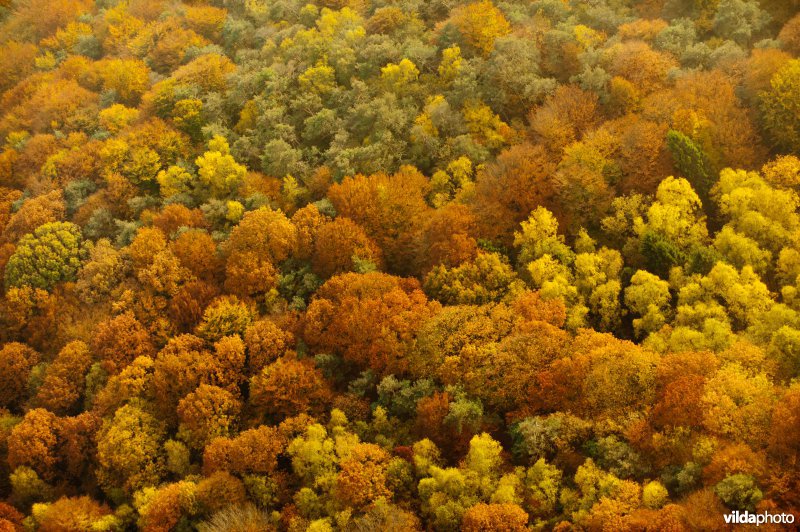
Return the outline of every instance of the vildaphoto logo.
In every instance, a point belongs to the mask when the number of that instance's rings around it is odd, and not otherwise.
[[[734,511],[724,515],[725,524],[754,524],[757,526],[764,524],[793,524],[795,521],[795,517],[793,514],[764,512],[760,513],[751,513],[747,511],[742,512],[738,511]]]

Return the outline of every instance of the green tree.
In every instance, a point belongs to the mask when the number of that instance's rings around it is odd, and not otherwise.
[[[670,130],[667,135],[667,145],[673,158],[676,169],[690,182],[704,204],[708,204],[708,194],[713,183],[712,170],[707,157],[701,148],[689,137],[678,131]]]
[[[727,477],[714,487],[714,491],[718,495],[725,505],[732,509],[744,511],[754,512],[757,504],[762,500],[763,494],[752,476],[743,474],[736,474]]]
[[[80,227],[68,222],[51,222],[41,226],[32,233],[22,237],[6,266],[5,279],[7,288],[27,286],[49,290],[62,281],[74,281],[80,267],[83,253]]]

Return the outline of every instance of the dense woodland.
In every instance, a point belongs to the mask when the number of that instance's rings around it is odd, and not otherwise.
[[[800,0],[389,0],[0,0],[0,531],[63,531],[323,531],[716,530],[729,510],[800,512]]]

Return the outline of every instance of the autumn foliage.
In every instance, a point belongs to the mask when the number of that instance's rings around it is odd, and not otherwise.
[[[724,515],[732,511],[800,515],[800,5],[799,0],[466,0],[462,1],[384,0],[0,0],[0,531],[328,531],[725,530]]]

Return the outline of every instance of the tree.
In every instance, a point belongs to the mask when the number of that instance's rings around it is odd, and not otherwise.
[[[800,159],[794,156],[786,156],[778,157],[764,165],[761,172],[765,180],[772,186],[776,188],[795,189],[800,185]]]
[[[472,438],[469,444],[469,451],[461,467],[444,469],[434,465],[430,466],[427,477],[420,480],[418,487],[419,495],[422,500],[422,509],[437,530],[458,530],[462,525],[462,519],[466,520],[468,509],[496,494],[502,462],[500,454],[501,446],[487,434],[483,433]],[[521,514],[508,507],[491,507],[486,509],[480,508],[471,514],[470,521],[478,528],[495,520],[486,514],[507,513],[512,525],[518,525]]]
[[[712,183],[711,169],[706,156],[701,149],[689,137],[678,131],[670,130],[667,135],[667,145],[672,155],[677,170],[690,182],[704,204],[708,204],[709,193]]]
[[[598,98],[595,94],[584,90],[574,85],[562,85],[557,88],[552,95],[548,97],[544,104],[531,111],[529,115],[530,126],[533,139],[542,143],[552,152],[558,154],[568,145],[579,140],[596,126],[598,121]]]
[[[623,264],[620,252],[603,247],[599,251],[579,253],[576,257],[574,265],[574,283],[579,295],[590,312],[589,317],[593,325],[600,330],[611,331],[617,328],[621,318],[620,300],[621,284],[620,274]]]
[[[207,363],[209,373],[208,377],[212,383],[225,389],[232,393],[238,394],[241,383],[246,380],[244,373],[246,361],[245,345],[239,334],[223,337],[214,344],[214,358]]]
[[[107,239],[101,239],[94,243],[90,250],[88,259],[77,274],[76,289],[82,300],[88,303],[97,303],[110,295],[120,284],[129,273],[130,269],[123,256]]]
[[[4,343],[0,351],[0,406],[17,411],[27,397],[27,380],[32,368],[39,362],[39,354],[32,348],[22,343],[14,342]]]
[[[333,277],[320,287],[305,316],[304,339],[314,351],[340,354],[344,358],[380,373],[402,371],[406,365],[405,356],[412,343],[414,334],[425,320],[438,311],[438,304],[428,302],[415,280],[394,277],[386,274],[374,272],[363,274],[349,273]]]
[[[468,131],[477,143],[490,149],[498,149],[507,143],[508,139],[511,135],[511,131],[508,125],[502,121],[499,115],[495,114],[489,106],[479,100],[468,100],[464,105],[462,112],[465,124]]]
[[[633,323],[634,329],[637,335],[642,335],[657,331],[667,323],[671,297],[669,291],[669,283],[644,270],[638,270],[631,279],[630,286],[625,289],[625,303],[630,310],[639,315],[639,318],[634,318]]]
[[[239,506],[229,506],[213,514],[205,521],[198,523],[197,528],[200,532],[211,532],[222,529],[247,530],[262,530],[270,532],[274,531],[273,525],[269,515],[251,503]]]
[[[6,266],[5,277],[6,287],[30,286],[49,290],[62,281],[73,281],[81,265],[82,251],[82,238],[80,229],[76,225],[66,222],[53,222],[42,225],[31,234],[26,235],[20,239],[14,253],[10,258]]]
[[[745,511],[754,512],[756,506],[763,497],[763,493],[758,487],[754,479],[748,475],[736,474],[726,478],[715,486],[714,491],[728,508]]]
[[[136,59],[107,59],[94,64],[97,74],[101,81],[103,90],[114,91],[123,103],[134,106],[138,104],[141,97],[149,87],[149,70],[143,61]]]
[[[232,393],[220,387],[202,384],[197,389],[180,400],[177,406],[177,414],[180,421],[178,433],[193,449],[202,449],[216,437],[227,437],[235,432],[238,422],[238,417],[241,410],[241,403]]]
[[[160,192],[164,199],[183,194],[193,194],[195,185],[195,178],[191,173],[181,166],[170,166],[165,170],[161,170],[156,176],[156,180],[160,187]]]
[[[563,224],[574,234],[582,227],[596,228],[596,221],[606,213],[613,199],[613,191],[609,183],[617,179],[618,168],[613,159],[619,141],[612,137],[608,130],[602,129],[591,133],[581,140],[566,147],[554,177],[557,211]]]
[[[653,194],[662,178],[671,172],[672,161],[666,145],[667,125],[653,120],[648,120],[637,114],[628,114],[603,126],[608,128],[612,137],[617,139],[619,147],[614,159],[623,174],[620,181],[614,183],[616,192],[626,194],[636,193],[645,194]],[[612,94],[614,85],[612,79]]]
[[[481,77],[485,87],[493,89],[486,91],[485,97],[488,104],[502,116],[506,117],[515,115],[520,110],[527,110],[538,104],[557,87],[556,80],[543,76],[541,65],[541,54],[538,47],[529,47],[524,36],[512,34],[495,39],[494,48],[488,57],[485,65],[481,69]],[[460,55],[452,57],[451,48],[442,51],[442,61],[439,67],[439,75],[443,82],[453,82],[459,72],[469,72],[468,68],[462,70],[463,66]]]
[[[433,267],[440,265],[451,268],[475,258],[478,252],[477,242],[475,238],[477,231],[477,225],[475,217],[466,205],[450,203],[435,210],[431,215],[423,231],[419,245],[417,262],[423,275],[428,273]]]
[[[6,503],[2,503],[0,507],[0,526],[4,531],[13,532],[22,527],[22,521],[25,516],[19,512],[12,506]]]
[[[630,41],[619,45],[615,51],[610,67],[610,72],[630,81],[640,91],[644,94],[648,94],[663,86],[666,81],[668,72],[677,65],[673,57],[666,53],[653,50],[648,44],[641,41]]]
[[[719,180],[712,191],[712,195],[719,205],[720,214],[726,217],[729,221],[726,227],[745,237],[762,249],[772,253],[766,256],[768,261],[790,242],[794,233],[800,225],[800,218],[795,211],[800,200],[795,191],[774,188],[767,184],[761,176],[754,172],[748,172],[741,170],[724,169],[720,174]],[[748,264],[756,268],[759,262],[756,256],[751,256],[752,262],[741,264],[742,268]],[[754,255],[761,251],[756,249]],[[717,235],[719,239],[722,232]]]
[[[387,483],[387,465],[390,457],[388,453],[376,445],[367,443],[361,443],[354,446],[347,457],[339,463],[340,470],[336,477],[335,488],[336,497],[344,504],[355,509],[360,509],[377,500],[383,498],[389,501],[393,494]]]
[[[212,513],[226,507],[244,505],[248,500],[245,485],[240,479],[227,472],[220,471],[212,474],[198,482],[197,487],[197,504],[201,513],[206,514]]]
[[[207,91],[224,91],[227,86],[227,75],[233,72],[236,68],[232,61],[225,56],[215,53],[206,53],[194,59],[173,72],[171,78],[181,84],[188,84],[195,85]]]
[[[655,395],[656,365],[659,359],[658,355],[629,342],[618,340],[609,335],[583,329],[576,338],[571,347],[574,355],[554,360],[546,371],[541,371],[538,376],[543,399],[556,401],[556,410],[570,409],[594,417],[615,417],[624,412],[632,412],[651,402]],[[576,385],[580,391],[575,390]]]
[[[197,328],[197,333],[204,338],[211,342],[216,341],[226,336],[237,335],[241,336],[253,320],[253,309],[247,304],[234,296],[223,296],[213,301],[206,309],[203,314],[203,319]]]
[[[243,431],[234,438],[217,438],[211,441],[205,448],[203,455],[203,471],[207,476],[217,471],[225,471],[236,475],[263,474],[268,475],[274,473],[278,466],[278,456],[286,450],[286,440],[277,428],[262,425],[256,428]]]
[[[121,104],[115,104],[99,112],[100,125],[111,133],[117,133],[124,129],[139,118],[140,114],[138,109],[127,107]]]
[[[561,471],[556,467],[547,463],[543,458],[539,458],[533,465],[523,470],[521,468],[517,470],[517,475],[522,475],[523,494],[524,508],[533,516],[543,518],[553,514],[556,508],[562,477]]]
[[[510,266],[498,253],[479,253],[473,260],[451,269],[441,266],[434,267],[425,278],[424,289],[430,296],[444,304],[486,304],[491,302],[508,301],[523,290],[523,285]]]
[[[217,244],[207,232],[196,229],[181,232],[179,236],[170,243],[170,249],[180,262],[182,266],[186,268],[198,278],[208,281],[214,281],[218,276],[223,265],[217,253]]]
[[[681,250],[687,250],[694,245],[700,245],[706,242],[708,232],[705,223],[705,218],[702,214],[702,203],[688,181],[682,178],[667,177],[659,186],[656,195],[656,199],[647,210],[646,221],[639,219],[634,220],[635,229],[642,239],[659,237],[647,237],[648,234],[658,235]]]
[[[346,217],[337,217],[336,219],[319,227],[315,233],[314,250],[311,259],[313,272],[323,278],[328,278],[334,275],[355,270],[361,261],[369,262],[379,269],[382,265],[382,255],[380,250],[361,227]]]
[[[249,251],[236,251],[228,255],[225,267],[225,289],[230,292],[242,298],[251,298],[267,293],[277,285],[279,280],[279,272],[274,264],[265,257]]]
[[[97,458],[98,464],[97,475],[99,483],[109,496],[117,499],[121,493],[129,495],[142,488],[158,484],[164,472],[162,444],[164,433],[161,424],[151,415],[132,405],[126,405],[117,410],[111,419],[105,421],[97,436]]]
[[[209,141],[209,150],[195,160],[198,170],[198,177],[201,185],[211,198],[224,198],[233,195],[243,183],[246,172],[246,168],[236,162],[230,154],[230,150],[227,142],[223,137],[217,136]]]
[[[153,487],[145,488],[141,496],[134,501],[139,514],[138,526],[146,530],[168,530],[175,527],[190,514],[196,513],[197,509],[196,497],[197,493],[197,485],[190,481],[180,481],[157,488]]]
[[[191,209],[179,203],[174,203],[164,206],[161,211],[153,216],[153,225],[159,229],[167,236],[174,238],[181,228],[205,228],[206,222],[200,209]]]
[[[263,207],[257,210],[246,213],[234,229],[222,247],[227,256],[227,285],[241,295],[247,295],[266,292],[277,283],[276,267],[290,256],[297,244],[297,229],[282,212]]]
[[[153,359],[146,357],[140,357],[118,374],[110,377],[106,381],[106,376],[98,363],[92,366],[87,377],[86,404],[100,415],[106,416],[111,414],[118,408],[127,402],[131,402],[140,399],[150,399],[152,395],[152,385]]]
[[[458,30],[466,43],[480,54],[486,57],[493,50],[496,39],[510,33],[510,25],[501,11],[494,6],[490,0],[486,0],[459,7],[453,10],[451,17],[452,22]]]
[[[796,407],[800,402],[800,387],[794,385],[785,391],[781,399],[776,402],[772,420],[769,443],[771,451],[777,455],[788,457],[797,456],[800,451],[800,432],[797,425],[798,417],[798,411]]]
[[[0,67],[7,75],[0,85],[0,89],[4,92],[9,89],[28,76],[34,70],[34,63],[38,50],[34,44],[10,40],[2,45],[0,55],[2,63]]]
[[[657,509],[663,507],[669,499],[669,494],[666,488],[659,481],[651,481],[644,486],[642,493],[643,505],[652,509]]]
[[[278,419],[297,415],[303,413],[320,414],[326,410],[332,396],[332,392],[320,371],[311,364],[288,355],[280,358],[262,369],[260,373],[253,377],[250,382],[250,401],[257,414]]]
[[[190,28],[207,38],[213,41],[219,39],[225,19],[228,14],[227,10],[216,7],[199,5],[195,6],[190,5],[186,7],[186,20]]]
[[[186,334],[171,338],[158,354],[153,365],[152,374],[152,384],[159,415],[162,419],[173,423],[177,421],[175,409],[182,398],[193,391],[208,378],[209,370],[209,361],[213,357],[206,348],[205,341],[195,336]]]
[[[37,408],[28,411],[20,423],[14,426],[8,437],[7,444],[8,463],[13,471],[23,466],[32,469],[37,476],[48,482],[52,482],[60,476],[60,457],[58,452],[60,420],[56,415],[44,409]]]
[[[105,371],[110,374],[116,374],[140,356],[151,356],[155,354],[155,347],[149,333],[130,311],[99,324],[91,343],[92,350],[101,363]]]
[[[419,71],[415,64],[408,59],[404,58],[398,64],[390,63],[381,69],[381,82],[386,86],[388,90],[392,91],[399,95],[407,93],[411,84],[417,81],[419,75]]]
[[[500,152],[495,163],[478,173],[475,188],[475,197],[473,208],[479,223],[481,236],[498,241],[506,245],[510,244],[510,235],[514,229],[530,215],[531,211],[540,206],[552,208],[555,194],[555,184],[552,179],[556,166],[543,147],[526,144],[521,144]]]
[[[448,358],[457,359],[462,350],[469,346],[477,348],[500,340],[511,333],[513,325],[513,314],[510,308],[502,303],[495,305],[471,306],[457,306],[445,307],[439,312],[429,318],[419,329],[414,349],[409,353],[408,364],[410,372],[418,378],[424,378],[437,373]]]
[[[292,215],[291,222],[296,227],[297,233],[297,247],[294,256],[301,260],[306,260],[310,258],[314,250],[314,245],[316,238],[317,231],[331,219],[320,211],[317,206],[313,204],[309,204],[304,207],[299,209]]]
[[[688,351],[681,353],[675,353],[674,356],[662,358],[658,368],[657,398],[652,413],[652,424],[658,428],[671,426],[678,427],[701,427],[703,422],[703,410],[700,400],[703,394],[706,381],[710,373],[715,372],[719,364],[718,360],[710,353]]]
[[[489,530],[494,531],[522,531],[527,529],[528,515],[524,510],[515,504],[503,503],[505,504],[490,504],[480,503],[467,510],[464,514],[462,524],[462,530],[472,532],[485,531]]]
[[[750,44],[755,36],[759,35],[763,28],[769,23],[771,18],[768,12],[762,10],[757,2],[742,0],[720,0],[713,23],[715,32],[722,37],[730,39],[745,47]]]
[[[709,431],[715,434],[723,435],[736,441],[742,441],[755,445],[766,441],[770,415],[774,404],[775,396],[773,385],[763,373],[749,374],[740,364],[731,364],[723,367],[707,381],[702,401],[704,408],[704,424]]]
[[[348,218],[363,228],[382,251],[388,270],[402,274],[412,273],[414,262],[414,244],[425,219],[431,210],[425,201],[429,186],[428,180],[415,168],[404,166],[394,175],[377,174],[369,176],[358,175],[346,178],[330,187],[327,194],[338,214]]]
[[[367,507],[364,516],[356,517],[353,521],[353,525],[355,529],[374,530],[380,529],[395,532],[405,531],[416,532],[423,530],[422,526],[418,517],[413,513],[382,499],[378,499],[372,504]]]
[[[51,222],[56,222],[64,220],[66,213],[66,206],[63,193],[59,189],[25,200],[17,211],[9,215],[3,234],[6,241],[15,242],[28,233],[32,233],[39,227]]]
[[[245,330],[244,339],[248,354],[247,365],[247,372],[251,375],[259,373],[267,366],[281,357],[290,353],[295,342],[294,336],[291,332],[283,330],[271,320],[263,319],[254,322]]]
[[[160,229],[153,227],[140,227],[137,230],[126,250],[128,256],[131,260],[136,270],[143,270],[152,264],[157,255],[167,249],[167,240],[165,235]]]
[[[14,21],[17,26],[17,30],[37,41],[52,34],[66,22],[74,19],[80,15],[91,11],[91,5],[89,1],[67,2],[56,2],[52,4],[39,0],[28,0],[16,7],[17,13]]]
[[[789,53],[794,53],[796,56],[800,51],[800,16],[796,15],[785,24],[778,35],[778,38]]]
[[[558,234],[558,220],[544,207],[539,206],[531,212],[527,220],[521,223],[521,231],[514,232],[514,246],[520,249],[517,259],[521,270],[531,262],[545,255],[549,255],[564,264],[569,265],[574,261],[574,253],[565,243],[563,235]]]
[[[800,60],[791,60],[772,77],[769,90],[760,93],[762,115],[765,128],[772,139],[773,144],[779,149],[795,153],[800,147],[800,120],[796,117],[800,116],[800,101],[797,97],[800,80]]]
[[[34,519],[40,530],[46,531],[69,530],[77,530],[87,526],[96,527],[121,525],[121,521],[112,512],[111,508],[94,500],[86,495],[78,497],[63,497],[52,503],[39,506],[33,514]]]
[[[192,331],[202,318],[204,310],[218,295],[218,290],[216,286],[203,281],[190,281],[180,287],[177,293],[170,299],[167,310],[172,322],[180,332],[187,332]]]
[[[84,394],[85,384],[85,377],[93,361],[88,346],[83,342],[78,340],[69,343],[60,351],[54,360],[46,369],[42,383],[38,390],[32,402],[59,415],[65,415],[74,412]]]

